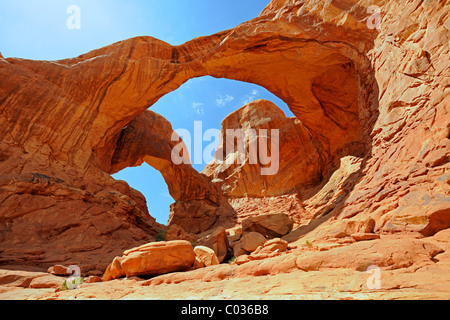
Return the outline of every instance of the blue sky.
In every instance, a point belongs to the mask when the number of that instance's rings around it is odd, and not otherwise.
[[[127,38],[144,35],[156,37],[173,45],[179,45],[196,37],[208,35],[230,28],[258,16],[270,0],[236,0],[218,1],[196,0],[74,0],[0,0],[0,51],[4,57],[16,57],[39,60],[54,60],[73,57]],[[162,98],[150,109],[162,115],[171,122],[174,129],[186,129],[193,133],[194,121],[202,121],[203,132],[208,129],[220,129],[221,122],[226,116],[254,99],[266,99],[272,101],[282,109],[287,116],[293,116],[284,102],[263,88],[253,84],[224,79],[216,79],[209,76],[190,80],[177,90]],[[128,168],[115,175],[116,179],[124,180],[146,196],[150,213],[160,223],[167,223],[170,204],[174,202],[168,192],[167,186],[158,171],[145,164],[138,168]],[[66,11],[71,4],[80,7],[80,29],[69,30],[66,23],[70,15]],[[198,172],[202,170],[206,163],[194,165]]]

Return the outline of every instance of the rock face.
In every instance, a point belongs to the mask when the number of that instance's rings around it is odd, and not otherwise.
[[[9,174],[0,176],[0,219],[1,223],[0,264],[38,265],[43,272],[56,263],[67,265],[78,265],[83,273],[102,274],[111,259],[133,245],[151,241],[160,227],[149,215],[142,195],[128,187],[127,183],[110,181],[110,185],[95,191],[84,190],[58,178],[35,173],[12,174],[9,170]]]
[[[74,58],[56,61],[36,61],[0,57],[0,264],[37,266],[44,270],[56,264],[79,265],[84,272],[102,273],[113,259],[125,250],[151,242],[161,227],[151,218],[142,195],[110,177],[110,173],[146,162],[161,171],[176,202],[172,207],[170,224],[177,224],[188,233],[201,234],[219,227],[230,228],[248,218],[283,212],[291,217],[294,230],[282,237],[295,249],[261,261],[247,261],[240,266],[218,266],[214,274],[194,273],[192,279],[219,279],[268,275],[301,270],[316,271],[325,268],[364,270],[368,263],[375,263],[386,271],[390,288],[408,286],[427,290],[424,279],[436,281],[431,287],[446,292],[432,275],[434,271],[448,278],[449,181],[450,158],[449,73],[449,7],[446,1],[411,1],[377,0],[307,1],[273,0],[259,16],[232,29],[196,39],[175,47],[151,37],[139,37],[119,42]],[[280,166],[277,176],[262,176],[257,173],[263,166],[245,163],[226,166],[216,160],[200,175],[187,164],[176,166],[170,160],[172,127],[165,119],[147,110],[153,103],[191,78],[205,75],[244,81],[261,85],[285,101],[296,118],[286,118],[276,107],[265,101],[254,101],[226,118],[222,128],[280,129]],[[227,249],[226,233],[210,242],[220,261],[225,258]],[[146,252],[131,251],[125,265],[142,266],[130,257],[146,261]],[[412,269],[421,279],[406,280]],[[154,281],[173,281],[177,275]],[[375,4],[381,14],[370,9]]]

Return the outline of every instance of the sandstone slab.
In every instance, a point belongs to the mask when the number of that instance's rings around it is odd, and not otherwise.
[[[121,267],[127,277],[138,276],[150,276],[159,275],[172,272],[187,270],[194,264],[195,256],[192,246],[188,241],[180,240],[175,241],[151,243],[136,248],[125,251],[123,257],[122,255]]]

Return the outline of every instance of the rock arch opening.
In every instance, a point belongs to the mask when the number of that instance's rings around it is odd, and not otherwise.
[[[170,195],[167,184],[159,171],[144,162],[143,164],[137,167],[128,167],[111,176],[117,180],[121,180],[127,182],[130,187],[142,193],[146,201],[149,213],[159,223],[165,225],[168,221],[170,209],[170,205],[175,201]]]
[[[229,198],[278,196],[302,192],[319,184],[338,168],[342,157],[352,155],[361,157],[369,152],[371,127],[376,116],[378,89],[368,60],[351,44],[286,36],[273,38],[270,31],[262,32],[250,42],[240,37],[239,32],[244,24],[230,32],[225,31],[212,37],[195,39],[181,46],[174,47],[155,39],[147,37],[136,38],[113,45],[114,51],[125,50],[129,58],[122,69],[123,74],[110,86],[125,87],[134,93],[124,101],[120,96],[114,96],[112,88],[106,91],[99,112],[108,114],[109,124],[93,148],[97,163],[110,174],[145,161],[161,172],[169,187],[169,191],[175,202],[171,209],[170,223],[176,221],[194,233],[206,230],[216,224],[221,216],[231,216],[236,215],[229,203]],[[249,170],[236,174],[220,166],[210,167],[205,174],[200,174],[190,165],[175,166],[172,162],[170,152],[175,147],[171,139],[173,129],[168,121],[154,112],[145,110],[169,93],[174,91],[191,79],[207,75],[214,78],[236,80],[261,86],[284,101],[297,120],[280,126],[288,131],[283,132],[285,157],[281,166],[283,172],[278,174],[276,179],[260,179]],[[208,217],[205,224],[197,223],[192,211],[200,217]],[[136,77],[141,80],[132,89],[125,80],[133,81]],[[257,110],[271,109],[267,106],[253,106]],[[285,120],[281,118],[271,126],[279,126]],[[252,182],[254,187],[240,187],[246,182]],[[202,107],[201,101],[187,108]],[[225,94],[221,101],[231,100]],[[154,125],[157,131],[148,131]],[[136,106],[129,105],[135,99]]]
[[[174,173],[178,170],[167,169],[171,166],[168,160],[169,152],[175,145],[168,140],[172,130],[177,131],[185,144],[189,143],[189,157],[193,169],[181,170],[190,172],[188,179],[193,175],[200,176],[212,168],[204,168],[208,165],[213,166],[214,154],[219,142],[219,136],[207,137],[209,131],[213,130],[219,132],[221,128],[223,120],[233,113],[255,100],[263,99],[273,103],[273,108],[291,117],[295,117],[289,109],[286,103],[265,89],[257,85],[229,79],[218,79],[207,76],[190,80],[172,92],[163,97],[149,109],[147,119],[151,122],[144,125],[143,120],[134,120],[125,127],[120,142],[124,145],[140,139],[142,145],[137,144],[125,153],[123,148],[116,153],[113,159],[113,172],[120,171],[113,174],[113,178],[126,181],[132,187],[142,192],[146,198],[150,213],[159,223],[166,224],[169,219],[170,206],[174,201],[184,198],[178,188],[186,188],[182,183],[180,173]],[[195,158],[193,151],[200,148],[200,157]],[[147,130],[155,134],[146,135],[140,130]],[[182,131],[187,132],[190,137],[182,136]],[[200,125],[200,132],[194,127]],[[153,142],[141,140],[150,138]],[[139,149],[144,151],[140,153],[135,153]],[[133,153],[137,158],[131,159]],[[116,162],[122,162],[119,166]]]

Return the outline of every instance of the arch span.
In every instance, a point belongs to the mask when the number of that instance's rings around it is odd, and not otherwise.
[[[122,130],[126,125],[167,93],[174,90],[191,78],[208,75],[254,83],[267,89],[282,99],[310,133],[311,139],[324,160],[324,167],[337,152],[368,137],[370,120],[376,112],[377,90],[371,67],[366,55],[372,44],[376,32],[369,30],[362,21],[330,26],[327,32],[320,32],[328,23],[310,13],[298,14],[289,18],[274,16],[279,7],[272,2],[260,16],[235,28],[206,37],[200,37],[179,46],[173,46],[151,37],[139,37],[119,42],[74,58],[51,62],[9,59],[3,61],[2,73],[22,74],[20,78],[2,84],[2,88],[9,90],[8,99],[2,102],[3,106],[12,112],[20,105],[20,116],[33,122],[18,121],[3,124],[4,129],[16,143],[23,144],[34,136],[50,145],[54,157],[77,167],[85,168],[94,163],[106,172],[110,171],[112,157]],[[361,10],[352,10],[352,18],[364,19]],[[305,17],[318,21],[317,26],[301,19]],[[39,109],[22,108],[23,105],[39,105]],[[53,122],[52,130],[46,130],[48,122]],[[36,93],[35,86],[46,89]],[[19,85],[21,90],[12,90]]]
[[[367,137],[364,127],[372,114],[368,108],[373,102],[367,99],[362,92],[361,81],[370,81],[369,74],[361,73],[357,66],[362,64],[359,53],[353,51],[344,44],[326,44],[315,41],[293,41],[289,38],[284,38],[277,41],[270,37],[266,37],[248,47],[242,47],[243,39],[230,37],[233,33],[211,48],[209,43],[196,52],[191,52],[192,47],[201,48],[203,39],[198,39],[179,47],[172,47],[151,38],[135,38],[112,46],[119,46],[112,51],[120,51],[128,47],[130,59],[124,68],[125,72],[116,79],[101,97],[96,120],[93,124],[93,136],[97,138],[92,147],[103,168],[108,169],[111,153],[122,129],[130,121],[165,94],[174,90],[189,79],[206,75],[254,83],[266,88],[286,102],[291,110],[307,129],[315,146],[323,158],[324,166],[338,151]],[[157,47],[155,55],[148,58],[149,48]],[[122,102],[125,91],[127,102]],[[144,57],[135,52],[145,52]],[[217,42],[225,36],[218,36]],[[129,83],[135,83],[131,89]],[[136,97],[136,104],[131,102]]]

